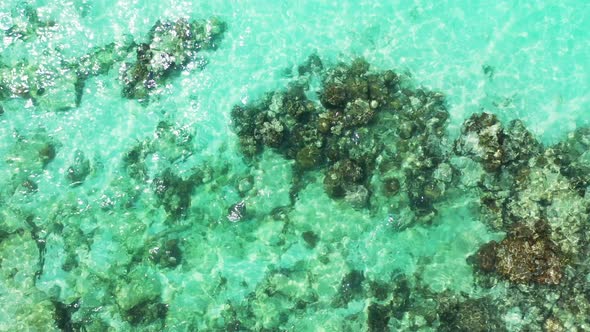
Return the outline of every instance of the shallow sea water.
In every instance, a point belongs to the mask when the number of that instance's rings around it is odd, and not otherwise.
[[[367,331],[367,313],[371,297],[356,296],[344,306],[333,305],[345,277],[360,271],[365,294],[371,282],[390,283],[393,276],[407,276],[412,287],[425,287],[436,293],[447,291],[475,298],[486,296],[501,300],[513,287],[504,281],[489,289],[477,286],[468,258],[484,243],[504,238],[504,232],[490,230],[478,217],[478,196],[467,194],[449,198],[437,208],[439,213],[432,225],[416,225],[398,230],[394,224],[405,217],[385,208],[357,209],[327,197],[318,172],[292,203],[289,197],[293,162],[267,148],[256,165],[248,164],[241,154],[229,115],[234,104],[250,104],[268,91],[281,89],[295,79],[291,73],[311,54],[318,54],[326,66],[363,56],[375,70],[392,69],[410,74],[416,84],[445,94],[450,115],[448,137],[455,139],[464,120],[482,110],[495,114],[504,122],[518,118],[544,144],[556,143],[576,128],[590,125],[590,5],[584,1],[535,2],[493,1],[294,1],[29,1],[42,21],[53,20],[56,25],[24,41],[5,36],[0,44],[0,62],[9,68],[23,59],[51,68],[64,59],[80,57],[94,47],[122,41],[129,36],[142,41],[157,20],[204,19],[214,15],[228,24],[216,50],[199,51],[199,58],[167,83],[146,105],[122,97],[118,63],[106,74],[87,79],[80,105],[68,110],[52,110],[52,104],[37,105],[25,97],[0,100],[4,112],[0,117],[0,156],[13,156],[19,135],[30,138],[39,133],[57,143],[55,157],[33,177],[38,188],[34,194],[20,194],[14,187],[15,175],[34,171],[16,168],[6,157],[0,158],[0,238],[0,331],[38,331],[65,330],[58,317],[67,317],[73,330],[94,331],[196,331],[233,330],[322,331]],[[164,150],[150,154],[146,163],[150,179],[168,167],[181,176],[188,176],[195,167],[206,169],[206,182],[193,191],[187,217],[172,224],[149,186],[134,189],[121,167],[122,156],[140,141],[152,139],[158,123],[165,120],[193,135],[181,158],[173,161]],[[135,258],[171,239],[178,241],[183,260],[173,269]],[[120,313],[153,300],[166,307],[164,318],[137,324]],[[235,223],[228,221],[228,208],[242,199],[236,187],[247,176],[255,191],[245,201],[250,217]],[[84,152],[93,168],[83,184],[72,187],[65,178],[77,150]],[[437,330],[419,318],[404,315],[390,321],[390,330]],[[22,1],[9,0],[0,2],[0,31],[6,31],[14,24],[13,11]],[[501,313],[508,330],[521,330],[528,322],[523,308]],[[311,249],[301,235],[311,231],[320,241]],[[589,330],[588,322],[572,321],[566,326]],[[73,254],[77,263],[71,270],[63,267]],[[294,299],[307,301],[306,308],[296,308]],[[148,316],[159,310],[151,308],[140,314]],[[250,319],[235,327],[242,314]]]

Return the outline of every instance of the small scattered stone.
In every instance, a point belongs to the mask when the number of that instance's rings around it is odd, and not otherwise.
[[[229,207],[228,212],[227,219],[231,222],[237,222],[241,221],[244,217],[246,213],[246,206],[244,201],[241,201]]]
[[[302,233],[302,237],[308,246],[312,248],[315,248],[319,240],[319,237],[312,231],[306,231]]]
[[[74,187],[75,186],[82,184],[91,171],[90,163],[88,159],[87,159],[82,151],[76,150],[74,154],[74,160],[72,166],[69,167],[66,172],[66,177]]]

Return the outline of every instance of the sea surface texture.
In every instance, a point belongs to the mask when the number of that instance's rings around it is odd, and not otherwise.
[[[0,2],[0,331],[590,331],[590,3],[586,1],[495,1],[307,0],[289,1],[5,0]]]

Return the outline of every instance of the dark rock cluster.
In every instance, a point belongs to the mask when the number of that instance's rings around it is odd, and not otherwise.
[[[0,101],[17,97],[31,100],[35,105],[45,109],[59,111],[71,109],[79,106],[83,95],[86,82],[90,77],[105,74],[117,63],[125,59],[127,55],[135,44],[132,39],[129,38],[119,43],[111,43],[102,47],[96,47],[80,58],[66,59],[59,54],[53,55],[61,60],[51,64],[37,63],[38,59],[22,59],[17,63],[10,66],[0,63]]]
[[[534,283],[554,285],[559,284],[563,275],[564,259],[558,247],[548,238],[543,225],[536,224],[536,229],[531,229],[524,225],[516,225],[506,238],[498,243],[494,241],[488,243],[481,247],[476,256],[476,261],[479,268],[486,272],[495,272],[513,283]]]
[[[151,170],[159,174],[150,177],[148,161],[148,157],[156,153],[158,154],[158,159],[165,161],[167,166],[180,159],[187,158],[191,153],[192,134],[184,128],[179,128],[166,121],[162,121],[158,124],[153,136],[138,143],[123,155],[123,168],[130,177],[139,184],[151,183],[152,190],[167,213],[174,219],[186,216],[191,200],[191,196],[195,188],[202,183],[202,172],[196,169],[185,179],[177,174],[168,166],[161,170]]]
[[[583,198],[588,192],[588,188],[590,185],[590,127],[583,127],[577,129],[571,134],[564,141],[557,144],[553,147],[556,167],[559,167],[559,173],[569,180],[573,189]]]
[[[411,207],[419,216],[431,215],[435,210],[433,204],[438,201],[445,189],[445,184],[434,178],[434,172],[446,159],[443,142],[448,115],[442,94],[419,88],[412,88],[409,80],[392,71],[371,71],[365,59],[357,59],[348,64],[341,63],[333,67],[325,68],[317,56],[311,56],[299,69],[300,79],[283,91],[270,92],[260,100],[250,105],[235,105],[231,113],[233,126],[239,138],[241,149],[245,156],[253,158],[265,148],[272,148],[287,158],[295,161],[296,173],[302,175],[309,171],[318,170],[324,174],[324,187],[327,194],[334,199],[342,198],[354,207],[361,208],[368,207],[371,195],[381,189],[386,195],[395,196],[403,189]],[[319,92],[310,91],[309,80],[317,77],[323,82]],[[377,174],[382,185],[373,184],[372,179]]]
[[[528,160],[542,153],[542,146],[524,126],[520,120],[512,120],[505,129],[501,123],[494,114],[487,113],[483,112],[474,114],[464,122],[462,129],[461,135],[455,143],[455,153],[460,156],[466,156],[482,164],[483,168],[488,172],[499,172],[503,170],[509,171],[512,175],[516,175],[520,169],[528,166]]]
[[[353,321],[362,322],[362,327],[371,332],[432,330],[441,331],[508,331],[502,319],[503,307],[488,297],[473,298],[448,291],[434,292],[424,285],[416,284],[403,275],[399,275],[386,282],[367,279],[359,271],[352,271],[344,276],[335,302],[330,303],[337,308],[345,308],[361,304],[363,308],[360,312],[347,315],[345,320],[351,325],[341,324],[342,331],[352,329],[357,326]],[[275,271],[244,301],[237,303],[229,303],[221,314],[224,319],[219,321],[219,329],[230,331],[257,330],[279,330],[291,325],[290,320],[297,321],[298,318],[312,315],[322,296],[312,289],[297,293],[288,293],[288,287],[275,283],[292,279],[298,280],[295,271]],[[272,320],[268,320],[257,308],[266,307],[281,313],[288,311],[288,315],[274,315]]]
[[[61,60],[48,64],[35,58],[28,59],[24,58],[13,64],[4,64],[0,62],[0,101],[16,97],[30,100],[36,105],[49,110],[66,110],[79,106],[83,95],[86,82],[90,77],[105,74],[116,65],[124,61],[134,49],[135,62],[123,64],[120,68],[120,79],[123,86],[123,96],[147,102],[149,92],[162,86],[165,81],[186,67],[192,61],[196,60],[197,53],[202,50],[215,49],[222,37],[226,24],[215,17],[205,20],[193,20],[159,21],[150,29],[147,43],[136,43],[130,35],[118,42],[91,49],[88,53],[78,58],[67,59],[58,53],[51,55]],[[26,4],[18,6],[14,11],[15,23],[5,34],[12,38],[25,39],[39,31],[41,27],[54,26],[55,22],[43,22],[39,20],[36,10]]]
[[[178,240],[174,239],[170,239],[165,241],[161,244],[153,247],[149,249],[149,259],[153,262],[163,267],[172,268],[176,267],[181,263],[182,259],[182,252],[179,246]]]
[[[187,210],[190,206],[192,193],[195,187],[201,183],[201,179],[197,173],[188,179],[184,179],[173,173],[170,169],[166,169],[162,174],[153,179],[153,185],[154,191],[164,208],[172,217],[177,218],[186,216]]]
[[[413,284],[409,279],[403,276],[397,276],[389,283],[373,282],[370,287],[373,298],[367,309],[367,324],[369,331],[412,330],[433,329],[440,331],[507,331],[501,316],[501,307],[490,298],[486,297],[478,298],[455,294],[449,291],[439,292],[432,291],[417,278]]]
[[[132,99],[146,100],[149,92],[161,86],[165,80],[179,70],[185,67],[190,61],[195,59],[197,52],[203,49],[215,49],[225,29],[225,23],[215,18],[207,20],[195,20],[190,22],[184,19],[179,19],[173,22],[169,21],[158,21],[150,30],[147,43],[140,43],[136,48],[136,63],[127,63],[122,69],[123,96]]]
[[[464,122],[460,137],[455,141],[455,151],[458,158],[468,158],[480,167],[480,172],[470,170],[477,175],[475,189],[480,196],[481,219],[492,229],[507,232],[504,240],[484,243],[468,261],[474,265],[478,284],[488,289],[504,280],[510,285],[519,285],[503,297],[504,306],[518,308],[527,317],[526,328],[553,331],[575,330],[590,314],[590,297],[581,294],[587,294],[588,256],[589,251],[588,222],[590,215],[590,202],[588,194],[590,179],[588,152],[590,145],[588,128],[578,128],[564,140],[553,145],[543,146],[525,127],[521,121],[514,120],[505,125],[492,114],[482,113],[473,115]]]
[[[413,279],[401,273],[379,281],[361,269],[348,266],[350,257],[340,247],[351,242],[331,242],[325,233],[299,229],[289,220],[292,206],[279,206],[258,221],[257,204],[251,204],[262,180],[252,174],[231,175],[228,167],[181,170],[177,166],[194,154],[193,133],[168,121],[160,121],[151,137],[138,142],[123,155],[123,175],[114,180],[99,209],[83,211],[73,205],[58,203],[49,217],[10,207],[1,213],[0,244],[14,241],[8,249],[27,247],[37,260],[28,283],[33,285],[43,277],[47,247],[63,245],[63,259],[60,264],[73,295],[53,295],[54,289],[36,300],[52,308],[55,325],[62,330],[107,330],[110,313],[138,330],[163,330],[182,299],[176,298],[165,272],[178,272],[196,260],[189,253],[192,244],[223,239],[212,233],[235,229],[229,240],[256,262],[247,273],[261,277],[228,280],[219,268],[219,284],[212,288],[211,276],[194,275],[206,297],[203,324],[188,329],[249,330],[272,331],[286,329],[308,316],[333,318],[349,312],[337,330],[381,330],[506,331],[509,310],[519,313],[521,330],[576,331],[571,322],[590,323],[590,251],[588,226],[590,212],[590,128],[579,128],[557,145],[543,146],[519,119],[503,124],[493,113],[476,113],[465,121],[453,145],[445,134],[449,115],[443,94],[414,86],[408,77],[392,70],[374,71],[363,58],[327,67],[314,54],[296,68],[295,80],[283,90],[272,91],[250,105],[235,105],[230,114],[242,153],[254,164],[266,148],[293,162],[292,200],[318,174],[326,195],[360,210],[384,207],[394,210],[410,209],[412,221],[431,221],[451,190],[465,190],[479,197],[481,219],[493,230],[507,233],[503,239],[484,243],[468,260],[475,268],[480,295],[437,292],[422,283],[419,271]],[[216,18],[200,21],[157,21],[142,44],[129,39],[93,49],[80,58],[58,61],[50,69],[26,59],[11,65],[0,64],[0,102],[17,97],[29,99],[36,105],[62,110],[79,106],[87,78],[105,74],[127,59],[120,72],[123,97],[147,102],[150,95],[195,60],[201,50],[217,48],[226,26]],[[87,185],[95,167],[82,151],[63,152],[49,134],[41,131],[25,135],[14,133],[14,143],[3,156],[11,180],[3,181],[0,202],[4,204],[15,194],[30,199],[39,188],[37,179],[57,156],[69,156],[61,175],[70,187]],[[41,20],[34,9],[23,2],[14,10],[5,38],[22,42],[56,26],[55,22]],[[197,205],[197,188],[211,196],[229,196],[226,219],[231,223],[205,223]],[[267,242],[281,248],[271,249],[272,264],[247,251],[259,244],[254,238],[274,222],[280,230]],[[131,208],[137,201],[148,206],[148,215],[164,214],[165,222],[139,220]],[[493,300],[485,289],[501,283],[507,291]],[[189,229],[203,240],[186,242],[180,232]],[[109,249],[121,251],[117,260],[108,261]],[[223,206],[227,202],[220,198],[205,201]],[[486,65],[483,72],[491,79],[494,69]],[[7,281],[15,280],[16,268],[5,276]],[[289,263],[290,254],[307,259]],[[463,178],[475,174],[472,188]],[[208,301],[221,299],[228,302],[208,305]],[[229,289],[231,283],[239,283],[239,289]],[[160,234],[151,233],[166,225]],[[124,213],[117,214],[116,203]],[[321,283],[329,277],[332,284]]]
[[[490,299],[482,298],[470,298],[462,300],[453,299],[447,302],[444,298],[439,301],[439,310],[438,312],[441,323],[439,329],[441,331],[463,331],[461,332],[476,331],[482,332],[491,331],[507,331],[504,323],[496,307]]]
[[[141,327],[145,328],[155,326],[153,325],[165,326],[165,320],[168,310],[168,306],[157,299],[157,300],[146,301],[138,304],[127,310],[124,318],[134,327]]]
[[[498,243],[488,243],[481,248],[476,259],[481,270],[489,272],[494,271],[507,280],[517,283],[559,284],[562,279],[565,261],[570,260],[579,255],[585,237],[583,233],[590,206],[585,198],[585,182],[590,180],[587,163],[583,160],[586,142],[584,134],[585,130],[579,129],[565,141],[547,148],[538,142],[519,120],[513,120],[506,127],[492,114],[482,113],[473,115],[463,123],[461,135],[455,142],[455,150],[458,156],[465,156],[479,163],[483,170],[478,181],[483,220],[492,228],[508,232],[507,238]]]

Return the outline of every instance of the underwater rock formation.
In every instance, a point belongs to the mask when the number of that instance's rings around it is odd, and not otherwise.
[[[242,154],[254,164],[265,149],[271,149],[294,163],[294,194],[304,186],[307,174],[321,173],[324,192],[333,199],[341,200],[358,209],[389,205],[398,210],[408,208],[414,213],[408,218],[414,221],[433,220],[438,202],[444,202],[453,190],[479,197],[481,220],[491,229],[508,233],[504,239],[485,243],[469,260],[475,267],[477,281],[489,278],[492,285],[499,283],[516,286],[525,291],[508,294],[504,302],[485,298],[459,297],[424,291],[413,306],[382,294],[388,288],[360,278],[360,272],[343,279],[342,285],[356,285],[354,293],[341,286],[343,296],[335,296],[332,305],[343,306],[370,294],[372,287],[379,289],[367,303],[366,311],[369,330],[428,326],[447,331],[470,331],[507,330],[504,315],[511,308],[518,307],[533,318],[520,324],[525,327],[564,327],[563,321],[579,320],[587,310],[575,311],[576,306],[586,308],[589,300],[571,289],[586,289],[580,285],[587,269],[581,267],[588,253],[587,226],[590,210],[588,187],[590,180],[590,130],[579,128],[561,143],[546,147],[517,119],[504,124],[492,113],[475,113],[465,120],[458,138],[451,143],[445,130],[448,117],[443,94],[412,87],[408,79],[391,71],[372,71],[364,60],[358,59],[351,63],[326,68],[315,55],[298,68],[299,77],[284,90],[270,92],[251,104],[234,106],[231,112],[232,123]],[[555,300],[550,310],[543,307],[543,291],[557,298],[566,291],[573,296],[570,300]],[[310,248],[315,248],[317,239],[308,233],[302,235]],[[322,82],[317,94],[308,87],[312,79]]]
[[[29,231],[22,229],[13,234],[2,236],[0,240],[0,255],[1,259],[0,270],[0,276],[3,286],[3,290],[0,298],[5,304],[2,309],[3,316],[11,319],[2,319],[2,329],[9,331],[44,330],[52,331],[55,320],[54,313],[55,308],[49,296],[34,286],[37,279],[38,261],[39,254],[35,239]],[[4,233],[1,229],[0,234]]]
[[[385,193],[395,196],[402,189],[407,204],[419,217],[431,217],[435,211],[434,204],[442,197],[447,185],[435,177],[435,172],[446,159],[445,144],[445,132],[448,115],[442,94],[411,87],[411,82],[392,71],[370,71],[370,65],[363,59],[357,59],[348,64],[341,63],[326,69],[317,56],[311,56],[305,64],[299,66],[300,80],[288,86],[285,91],[273,91],[249,105],[235,105],[231,112],[233,128],[238,136],[241,150],[246,157],[254,158],[265,148],[272,148],[286,158],[295,160],[295,166],[301,176],[308,172],[318,170],[323,172],[325,192],[331,197],[337,199],[342,198],[357,209],[369,207],[371,196],[380,188],[374,183],[385,182]],[[314,77],[321,79],[322,86],[315,99],[308,83]],[[373,181],[375,175],[381,180]]]
[[[188,179],[184,179],[173,173],[170,169],[166,169],[162,174],[153,179],[153,184],[154,192],[160,200],[166,211],[175,218],[185,216],[190,205],[191,201],[191,195],[195,187],[201,183],[200,177],[196,174]]]
[[[495,115],[487,113],[482,113],[481,115],[477,114],[472,115],[469,119],[464,122],[460,138],[457,141],[455,147],[456,154],[462,156],[467,156],[474,160],[483,164],[486,171],[494,171],[500,168],[502,164],[503,156],[502,143],[504,136],[500,122]]]
[[[47,29],[53,29],[57,23],[51,20],[46,21],[42,21],[39,17],[37,10],[25,1],[21,1],[12,9],[9,21],[11,24],[9,28],[4,31],[5,38],[9,38],[9,41],[16,40],[26,40],[33,38]]]
[[[6,183],[2,181],[2,191],[11,196],[15,191],[23,194],[31,194],[37,191],[37,178],[55,157],[57,153],[59,144],[44,130],[41,129],[29,135],[15,133],[14,137],[15,141],[10,148],[4,159],[8,167],[9,178],[3,179],[10,181]]]
[[[155,246],[149,250],[149,259],[155,263],[160,265],[164,267],[173,268],[177,266],[181,263],[182,259],[182,252],[176,239],[169,239],[171,240],[164,241],[162,245]]]
[[[485,171],[481,173],[477,185],[480,196],[482,218],[491,228],[510,232],[516,225],[523,224],[534,232],[546,235],[548,241],[555,243],[561,252],[570,255],[576,255],[583,239],[582,230],[589,214],[590,203],[582,190],[583,184],[590,180],[590,172],[586,172],[587,168],[582,152],[572,146],[584,148],[585,136],[580,134],[585,131],[579,129],[566,141],[547,148],[543,147],[526,129],[519,120],[512,120],[505,129],[493,114],[475,114],[464,123],[461,136],[457,140],[455,145],[458,155],[467,156],[480,164]]]
[[[559,167],[559,173],[563,176],[568,179],[573,189],[582,197],[587,196],[590,183],[590,127],[583,127],[577,129],[567,137],[568,138],[552,147],[554,152],[556,166]]]
[[[158,21],[150,30],[147,43],[136,43],[131,36],[127,36],[121,41],[92,49],[86,54],[78,58],[67,59],[54,50],[52,56],[60,60],[49,63],[39,62],[35,59],[21,59],[15,64],[0,64],[0,101],[15,98],[29,99],[36,105],[47,110],[66,110],[80,106],[87,78],[105,74],[119,63],[125,60],[134,49],[135,62],[122,64],[120,68],[120,80],[123,86],[123,97],[147,102],[149,92],[161,86],[169,78],[195,60],[198,52],[216,48],[225,30],[225,23],[214,17],[207,20],[188,21],[182,18],[175,21]],[[18,19],[14,19],[15,23],[6,33],[10,38],[25,39],[36,32],[43,26],[53,26],[54,22],[40,22],[35,10],[29,4],[20,5],[15,11]]]
[[[174,219],[185,216],[190,205],[193,190],[203,182],[203,173],[196,168],[187,178],[182,178],[171,169],[171,165],[176,161],[185,159],[190,156],[191,152],[192,133],[186,128],[180,128],[166,121],[160,121],[157,126],[152,137],[139,142],[123,155],[123,168],[133,181],[140,185],[151,183],[151,188],[166,212]],[[157,169],[150,169],[149,156],[157,154],[162,166],[155,165]],[[150,176],[149,172],[156,173]]]
[[[121,155],[123,169],[104,192],[90,180],[94,165],[82,151],[64,151],[45,133],[18,136],[5,157],[12,183],[0,194],[0,203],[11,206],[0,211],[0,271],[9,289],[10,301],[18,302],[19,320],[29,327],[92,330],[179,330],[176,319],[185,330],[268,331],[317,328],[317,321],[327,324],[326,330],[343,331],[433,330],[442,331],[503,331],[517,319],[522,330],[573,331],[590,317],[588,221],[590,212],[590,130],[581,127],[558,144],[544,147],[518,119],[505,124],[491,113],[476,113],[466,120],[453,146],[446,134],[448,114],[443,94],[412,86],[411,79],[393,71],[374,71],[364,59],[325,67],[318,56],[312,56],[296,69],[297,80],[283,90],[272,92],[252,104],[235,106],[230,115],[248,165],[237,171],[226,164],[191,168],[185,161],[198,154],[191,129],[169,121],[160,121],[153,132]],[[360,211],[346,211],[366,215],[383,206],[396,212],[409,209],[411,221],[432,221],[452,190],[479,196],[481,220],[493,230],[507,232],[505,237],[472,249],[477,282],[486,277],[490,283],[469,294],[433,290],[416,275],[375,276],[375,271],[351,253],[364,237],[339,230],[300,226],[302,217],[293,213],[298,193],[312,181],[331,198]],[[78,105],[86,78],[108,72],[137,46],[136,62],[127,66],[122,73],[126,98],[145,100],[204,48],[214,48],[224,28],[214,33],[212,23],[180,21],[156,23],[147,43],[138,46],[132,41],[93,50],[89,55],[66,64],[69,71],[60,84],[67,93],[62,105]],[[36,178],[60,162],[66,159],[58,179],[79,201],[55,204],[49,216],[19,210],[9,198],[14,191],[35,199],[46,184]],[[20,90],[1,86],[7,97],[31,98],[40,105],[58,89],[34,82]],[[279,195],[279,187],[292,181],[291,196],[268,204],[265,194]],[[362,229],[388,234],[393,227],[371,224]],[[321,223],[320,214],[309,214],[309,224]],[[322,82],[316,94],[312,82]],[[86,202],[84,195],[102,200]],[[489,285],[501,286],[488,293]],[[308,320],[315,326],[301,326]]]
[[[449,302],[441,301],[445,305],[440,305],[439,314],[441,321],[440,331],[477,331],[481,332],[492,331],[507,331],[507,330],[496,307],[490,303],[490,299],[483,298],[479,299],[475,298],[457,302],[453,301]]]
[[[385,284],[373,283],[370,290],[373,294],[372,304],[368,305],[367,324],[369,331],[414,330],[459,331],[507,331],[506,325],[502,318],[502,312],[504,308],[489,297],[478,298],[455,294],[449,291],[437,292],[432,291],[428,286],[421,283],[418,276],[412,285],[409,279],[403,276],[397,276],[389,283]]]
[[[476,164],[462,163],[470,168],[459,169],[462,174],[471,173],[475,180],[467,186],[478,193],[480,198],[480,218],[492,229],[507,232],[504,239],[483,244],[468,261],[474,265],[478,284],[486,288],[505,282],[518,285],[520,291],[507,293],[502,299],[505,307],[517,307],[528,317],[524,327],[534,329],[575,330],[590,315],[590,298],[581,295],[588,290],[583,280],[588,273],[587,260],[589,245],[587,234],[590,211],[590,197],[587,192],[590,181],[589,164],[587,158],[588,128],[578,128],[563,141],[550,146],[544,146],[526,129],[520,120],[512,120],[505,126],[492,114],[483,113],[473,115],[464,122],[460,137],[455,141],[456,160],[467,157]]]
[[[91,171],[90,161],[86,157],[82,151],[76,150],[74,153],[74,159],[72,165],[67,169],[66,177],[73,187],[79,185],[84,181]]]
[[[46,110],[59,111],[78,107],[81,101],[86,80],[93,76],[104,74],[110,70],[116,63],[122,61],[127,55],[134,44],[132,39],[128,38],[120,43],[112,43],[102,47],[96,47],[87,54],[79,58],[71,59],[65,59],[59,54],[53,55],[61,60],[53,63],[37,63],[32,60],[23,59],[11,67],[0,63],[0,101],[16,98],[30,99],[36,105]]]
[[[122,67],[121,78],[123,86],[123,96],[130,99],[147,100],[149,92],[160,87],[173,74],[186,66],[190,61],[195,59],[197,53],[202,50],[215,49],[225,29],[225,23],[216,18],[211,18],[205,21],[195,20],[190,22],[184,19],[179,19],[173,22],[169,21],[158,21],[150,30],[147,43],[140,43],[136,48],[136,63],[127,63]]]
[[[130,177],[137,181],[143,182],[149,178],[148,174],[148,165],[146,165],[146,160],[149,156],[157,153],[160,159],[170,164],[187,158],[192,154],[191,149],[191,145],[193,138],[193,134],[188,128],[182,127],[178,127],[167,121],[160,121],[151,137],[139,142],[123,155],[123,166]]]
[[[156,323],[163,326],[167,310],[167,306],[161,303],[160,296],[162,286],[154,273],[141,266],[133,269],[129,273],[129,278],[130,282],[119,284],[116,290],[116,296],[117,302],[124,314],[124,318],[133,326],[150,325]]]
[[[540,155],[542,151],[541,145],[524,126],[520,120],[512,120],[505,129],[494,114],[484,112],[479,114],[474,114],[463,123],[461,135],[455,143],[455,153],[459,156],[466,156],[482,164],[483,168],[489,172],[497,172],[503,169],[507,169],[513,174],[517,173],[520,168],[527,166],[527,163],[530,158]]]
[[[555,285],[559,284],[563,275],[564,263],[564,257],[557,246],[544,233],[546,226],[538,225],[543,222],[538,222],[533,230],[524,225],[516,225],[507,237],[498,243],[493,241],[482,246],[476,255],[476,260],[479,268],[486,272],[496,272],[504,278],[514,283],[533,283]]]

